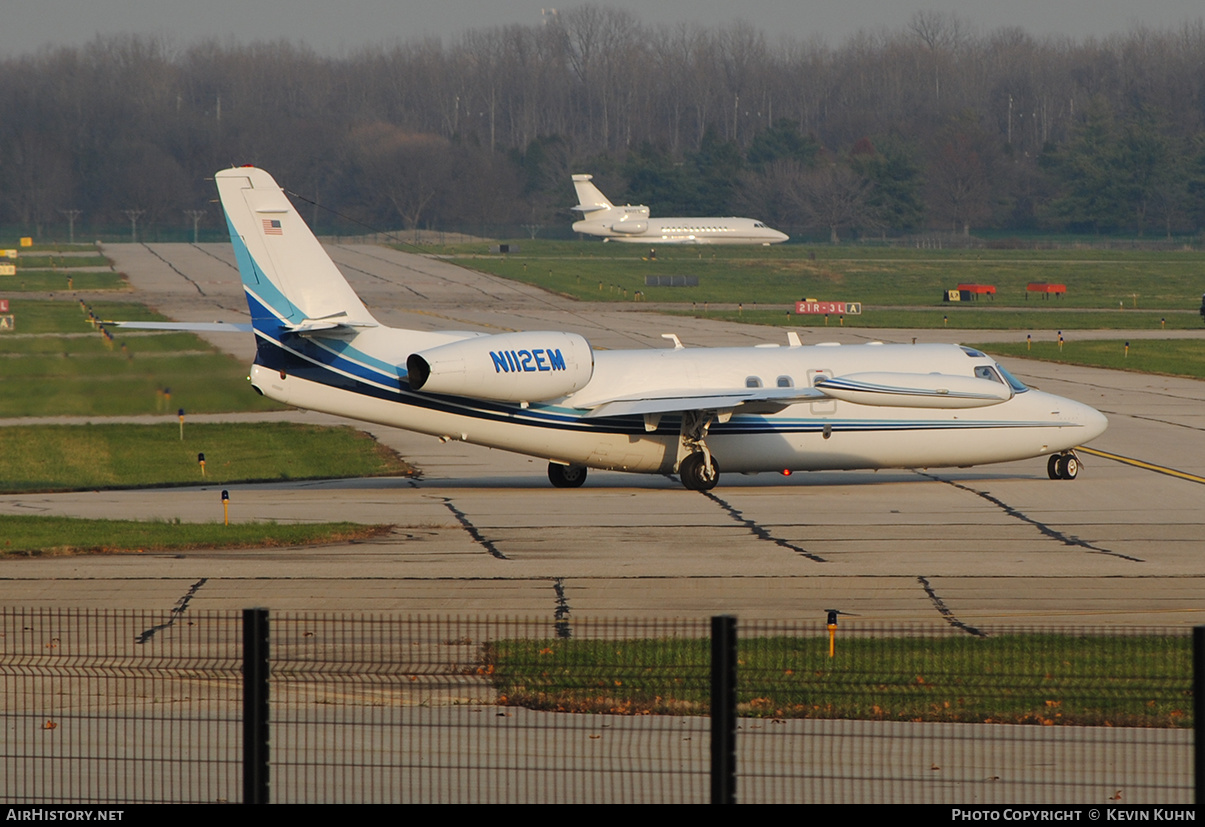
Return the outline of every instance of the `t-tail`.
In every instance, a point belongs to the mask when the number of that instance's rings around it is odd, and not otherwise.
[[[606,198],[596,186],[591,183],[593,175],[585,174],[575,174],[571,177],[580,203],[572,209],[582,213],[584,218],[589,218],[593,214],[612,209],[614,205]]]
[[[374,327],[378,325],[274,179],[260,168],[241,167],[220,171],[215,177],[255,330],[259,335],[278,340],[282,333],[308,333],[324,330]]]

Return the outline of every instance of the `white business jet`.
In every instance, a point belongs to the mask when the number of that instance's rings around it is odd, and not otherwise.
[[[592,175],[576,174],[571,177],[580,203],[571,209],[584,213],[582,219],[572,225],[573,231],[603,237],[605,241],[617,241],[647,244],[755,244],[768,245],[787,241],[789,237],[755,219],[734,217],[675,217],[651,220],[648,206],[614,206],[591,181]]]
[[[261,169],[245,167],[218,172],[216,180],[252,317],[258,352],[249,376],[255,390],[284,404],[543,458],[555,487],[580,487],[589,468],[678,475],[688,490],[710,490],[722,471],[741,473],[958,466],[1047,457],[1050,478],[1073,479],[1080,467],[1072,448],[1103,433],[1107,419],[1091,407],[1026,387],[986,354],[957,345],[802,345],[796,333],[788,333],[786,346],[687,348],[672,333],[665,349],[595,351],[583,336],[570,332],[538,331],[495,334],[404,330],[381,325],[367,310],[272,177]],[[213,330],[248,326],[180,325]]]

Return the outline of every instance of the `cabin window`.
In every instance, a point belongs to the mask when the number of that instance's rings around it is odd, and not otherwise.
[[[762,381],[759,377],[753,376],[746,377],[745,384],[746,388],[759,388],[763,387]]]
[[[784,375],[777,377],[776,384],[778,388],[790,388],[794,387],[792,377]]]
[[[996,371],[990,366],[982,366],[975,366],[975,377],[994,381],[1005,385],[1004,381]]]

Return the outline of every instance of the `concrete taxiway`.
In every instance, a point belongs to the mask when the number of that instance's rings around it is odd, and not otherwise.
[[[960,630],[1007,625],[1188,626],[1205,622],[1205,486],[1205,382],[1013,360],[1008,367],[1032,385],[1094,405],[1110,416],[1111,430],[1093,443],[1078,481],[1049,481],[1042,460],[976,468],[724,477],[712,493],[689,492],[672,478],[592,472],[584,489],[551,489],[541,461],[375,426],[363,426],[422,470],[417,478],[231,486],[232,519],[298,521],[348,519],[396,525],[388,537],[355,546],[19,559],[0,562],[0,602],[11,605],[143,608],[235,609],[259,604],[275,610],[328,610],[569,616],[693,616],[710,614],[823,620],[825,608],[857,614],[843,623],[929,622]],[[386,323],[421,328],[574,330],[599,347],[665,346],[659,334],[674,331],[690,346],[780,341],[782,331],[653,313],[626,306],[585,306],[526,286],[464,270],[450,263],[368,246],[334,245],[331,252],[367,305]],[[180,320],[247,320],[229,245],[121,245],[106,250],[130,277],[137,298]],[[0,513],[220,520],[219,490],[203,488],[0,497]],[[953,341],[967,332],[830,329],[804,335],[805,341]],[[217,335],[218,345],[249,361],[251,337]],[[298,411],[286,417],[317,423],[337,420]]]

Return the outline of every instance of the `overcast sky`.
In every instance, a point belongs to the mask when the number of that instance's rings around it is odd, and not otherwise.
[[[367,46],[432,35],[448,40],[467,28],[513,24],[534,25],[540,23],[542,6],[556,0],[0,0],[0,55],[10,56],[33,52],[49,44],[82,44],[98,34],[139,33],[166,36],[178,46],[211,36],[242,41],[282,39],[302,41],[321,52],[336,55]],[[594,5],[630,9],[645,23],[657,24],[688,20],[715,27],[741,17],[772,38],[780,34],[802,39],[819,34],[834,47],[861,28],[900,27],[918,9],[956,12],[979,30],[1016,25],[1036,35],[1052,33],[1081,38],[1123,32],[1138,24],[1161,29],[1205,17],[1202,0],[817,0],[639,0],[594,0]],[[567,10],[583,3],[567,2],[557,7]]]

